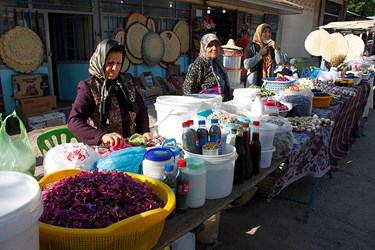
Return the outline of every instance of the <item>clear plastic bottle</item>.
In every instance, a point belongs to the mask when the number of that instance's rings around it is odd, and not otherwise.
[[[260,94],[257,94],[252,104],[251,108],[251,112],[253,116],[259,117],[263,115],[264,113],[264,104],[261,98]]]
[[[230,132],[231,133],[227,135],[227,139],[226,143],[228,144],[232,144],[230,145],[235,146],[236,138],[237,130],[236,128],[232,128]]]
[[[246,164],[245,169],[245,179],[249,179],[253,174],[253,166],[251,154],[250,145],[250,137],[249,122],[248,124],[247,122],[242,124],[243,126],[243,143],[245,151],[245,160]]]
[[[209,141],[212,142],[216,143],[218,146],[218,150],[220,156],[222,154],[222,150],[221,133],[221,129],[218,122],[218,119],[212,119],[211,122],[211,126],[209,130]]]
[[[184,160],[179,160],[177,163],[178,169],[179,169],[177,177],[177,181],[176,200],[176,209],[177,213],[184,213],[187,211],[188,207],[188,203],[187,199],[189,191],[189,179],[186,168],[186,161]]]
[[[253,165],[253,173],[254,175],[258,174],[260,169],[261,151],[261,144],[260,140],[259,131],[260,122],[258,121],[253,121],[253,126],[252,139],[250,143],[250,148]]]
[[[176,196],[177,182],[176,177],[174,169],[174,164],[172,163],[166,163],[165,166],[165,170],[160,180],[170,187],[173,191]],[[168,218],[172,218],[175,213],[176,209],[175,207],[174,209],[170,215],[169,214]]]
[[[195,135],[191,129],[190,130],[190,126],[188,122],[184,122],[182,123],[183,131],[182,138],[182,142],[184,150],[185,150],[192,153],[198,153],[198,149],[196,146],[195,139]]]
[[[203,145],[207,144],[208,142],[208,131],[205,125],[205,120],[199,120],[198,125],[199,123],[199,128],[198,126],[197,132],[199,140],[199,154],[202,154],[202,149]]]
[[[242,128],[237,129],[236,140],[236,145],[235,145],[238,156],[235,162],[235,167],[234,172],[233,183],[234,185],[238,185],[242,184],[245,178],[245,170],[246,166],[245,157],[246,152],[243,143],[243,132]]]

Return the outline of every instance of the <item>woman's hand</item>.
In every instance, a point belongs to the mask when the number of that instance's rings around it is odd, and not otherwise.
[[[143,133],[143,138],[144,136],[147,140],[148,141],[152,140],[153,139],[153,135],[152,132],[145,132],[147,133]]]
[[[120,134],[116,133],[107,133],[102,136],[101,141],[105,144],[109,144],[110,146],[117,147],[123,147],[125,143],[125,141],[123,137]]]
[[[272,48],[276,49],[275,45],[275,41],[271,39],[270,39],[267,45],[269,47],[274,47]]]
[[[269,49],[268,45],[264,46],[264,47],[260,49],[259,53],[262,57],[263,56],[267,54]]]

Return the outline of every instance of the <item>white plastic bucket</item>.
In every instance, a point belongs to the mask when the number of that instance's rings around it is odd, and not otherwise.
[[[0,195],[1,199],[0,212],[0,249],[22,249],[39,250],[39,228],[38,221],[43,212],[43,207],[40,187],[36,179],[28,175],[21,173],[9,171],[0,171]]]
[[[230,87],[238,87],[239,84],[240,86],[241,80],[241,69],[226,69],[227,74],[228,78],[228,82],[230,83]]]
[[[182,138],[183,129],[181,124],[187,120],[192,119],[196,113],[200,110],[207,109],[213,109],[217,107],[221,104],[221,95],[196,94],[198,95],[178,96],[173,95],[171,96],[161,96],[157,97],[155,105],[155,109],[157,113],[157,117],[158,131],[159,135],[163,136],[167,138],[175,138],[177,142],[182,143],[181,136]]]
[[[262,150],[261,153],[260,168],[266,168],[270,167],[272,160],[272,154],[276,149],[273,145],[273,148],[269,150]]]
[[[189,158],[191,157],[204,159],[206,170],[206,199],[217,199],[225,197],[229,195],[232,191],[235,160],[237,159],[237,155],[235,147],[229,144],[228,144],[223,151],[223,155],[203,155],[191,153],[184,150],[185,158]]]
[[[273,142],[276,130],[278,129],[278,126],[275,124],[267,122],[260,122],[259,130],[259,134],[262,150],[271,150],[273,147]],[[251,127],[251,136],[252,134],[253,128],[253,124]]]
[[[256,95],[260,93],[260,89],[254,88],[236,88],[238,89],[234,89],[233,96],[234,97],[233,100],[234,103],[246,108],[250,110],[251,107]]]
[[[237,56],[225,56],[224,54],[223,59],[223,63],[224,67],[231,68],[240,68],[241,66],[241,55]]]
[[[150,149],[145,153],[144,158],[142,162],[142,167],[143,175],[154,178],[155,179],[160,180],[164,172],[166,163],[170,163],[174,164],[175,160],[174,152],[167,148],[153,148],[151,149]]]

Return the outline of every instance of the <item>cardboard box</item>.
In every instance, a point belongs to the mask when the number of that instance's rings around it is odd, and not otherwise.
[[[56,110],[57,106],[56,101],[56,96],[52,95],[51,96],[39,97],[24,99],[17,100],[16,105],[17,103],[17,111],[22,113],[24,115],[34,115]]]
[[[46,74],[24,74],[20,75],[13,75],[13,79],[12,80],[13,84],[14,96],[15,99],[19,99],[35,97],[48,96],[50,93],[48,79],[48,75]]]
[[[57,126],[66,124],[66,117],[64,113],[60,112],[55,112],[51,113],[48,113],[40,115],[32,116],[27,117],[27,124],[29,131],[40,129],[48,127]]]
[[[151,96],[158,95],[162,95],[163,93],[160,84],[157,79],[153,74],[152,72],[144,72],[139,76],[141,87],[141,91],[146,97]]]

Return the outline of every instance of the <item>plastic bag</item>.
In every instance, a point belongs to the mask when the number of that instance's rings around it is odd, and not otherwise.
[[[48,150],[44,158],[43,164],[44,168],[44,175],[60,170],[65,169],[80,169],[88,171],[91,169],[95,162],[102,157],[93,149],[89,146],[83,143],[62,143]]]
[[[32,146],[29,140],[26,129],[21,119],[17,115],[15,111],[5,118],[1,124],[0,131],[0,170],[14,171],[28,174],[34,176],[35,169],[36,165],[36,159],[34,151]],[[9,136],[6,131],[6,126],[7,120],[11,117],[18,119],[19,123],[20,130],[20,134],[13,136]]]
[[[112,152],[107,157],[99,159],[94,165],[92,169],[98,168],[100,171],[107,170],[107,171],[111,170],[115,170],[125,172],[135,173],[140,174],[141,172],[141,165],[143,158],[144,154],[146,153],[147,149],[141,146],[135,147],[126,148]]]

